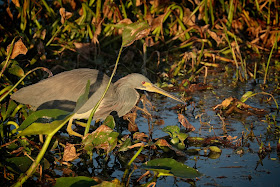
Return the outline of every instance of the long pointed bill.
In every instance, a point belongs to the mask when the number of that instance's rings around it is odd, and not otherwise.
[[[160,88],[156,86],[151,83],[147,82],[143,83],[145,84],[141,84],[145,87],[144,88],[140,88],[140,89],[145,90],[151,92],[155,92],[166,96],[180,102],[185,103],[184,101],[172,95]]]

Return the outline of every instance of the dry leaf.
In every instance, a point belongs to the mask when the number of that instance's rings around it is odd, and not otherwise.
[[[221,104],[223,108],[224,109],[228,107],[234,99],[231,97],[227,98],[226,98]]]
[[[128,126],[128,130],[131,132],[134,132],[139,130],[137,124],[135,122],[137,115],[136,110],[135,110],[131,113],[129,113],[123,116],[124,121],[125,120],[128,120],[129,122]]]
[[[211,31],[208,29],[207,31],[210,36],[216,41],[218,47],[219,45],[219,44],[223,43],[223,42],[222,38],[224,34],[220,35],[222,37],[218,37],[218,36],[215,32]]]
[[[9,6],[8,8],[7,6],[6,11],[11,19],[13,20],[13,14],[12,14]]]
[[[64,24],[65,20],[70,18],[71,16],[72,18],[72,13],[70,12],[68,12],[64,9],[66,8],[60,8],[59,12],[61,16],[61,23]]]
[[[18,9],[20,6],[19,0],[12,0],[12,1]]]
[[[165,16],[165,14],[161,15],[157,16],[159,17],[153,19],[151,22],[151,30],[153,30],[160,26],[161,27],[162,27],[162,23]]]
[[[191,17],[192,12],[189,8],[183,7],[184,9],[184,15],[183,20],[184,24],[190,27],[191,26],[195,26],[195,23],[196,17],[194,13]]]
[[[63,161],[72,161],[76,159],[81,154],[77,154],[76,152],[76,149],[74,145],[74,144],[67,143],[64,149]]]
[[[14,45],[13,50],[11,54],[10,59],[14,59],[15,58],[20,54],[24,54],[24,55],[26,54],[28,50],[20,38]],[[8,55],[10,50],[11,45],[11,43],[7,48],[6,52],[7,52]]]
[[[187,119],[186,117],[181,114],[178,114],[178,119],[181,124],[182,125],[189,131],[194,131],[195,129],[196,128],[192,125],[190,123]]]
[[[131,146],[128,146],[129,149],[134,149],[132,148],[144,146],[144,143],[137,143]]]
[[[170,147],[172,146],[164,139],[158,139],[155,144],[159,146],[163,146],[171,148]]]
[[[143,133],[137,132],[136,131],[133,135],[133,139],[143,141],[147,141],[146,137],[147,139],[148,137],[145,133],[141,132]]]

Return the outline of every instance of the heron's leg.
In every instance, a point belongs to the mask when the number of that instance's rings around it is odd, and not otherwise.
[[[80,137],[84,137],[82,135],[74,131],[73,130],[72,128],[73,118],[71,118],[68,123],[67,127],[67,131],[69,135],[77,136]]]
[[[75,123],[80,126],[85,127],[86,127],[87,124],[83,122],[79,121],[76,121]]]
[[[84,127],[88,126],[86,125],[88,124],[80,121],[76,121],[75,123],[80,126]],[[97,123],[101,120],[98,119],[94,121],[96,122],[94,123]]]
[[[137,106],[135,106],[136,111],[137,110],[140,110],[150,117],[152,116],[145,107],[144,109],[143,109]]]

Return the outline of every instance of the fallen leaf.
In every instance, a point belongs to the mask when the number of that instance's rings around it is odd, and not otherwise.
[[[129,149],[133,149],[132,148],[144,146],[144,143],[137,143],[131,146],[128,146]]]
[[[181,124],[182,125],[189,131],[194,131],[195,129],[196,128],[192,125],[190,123],[187,119],[186,117],[181,114],[178,114],[178,119]]]
[[[211,31],[208,29],[207,32],[211,37],[212,38],[216,41],[218,47],[221,43],[223,43],[222,37],[224,36],[222,34],[221,37],[218,37],[218,36],[215,32]]]
[[[72,161],[76,159],[81,154],[77,154],[76,152],[76,149],[74,145],[74,144],[67,143],[64,149],[63,161]]]
[[[131,113],[129,113],[123,116],[123,119],[129,121],[128,128],[129,131],[132,132],[138,131],[138,127],[136,123],[135,122],[137,115],[136,110],[135,110]]]
[[[170,147],[172,146],[164,139],[158,139],[155,144],[159,146],[163,146]]]
[[[142,131],[141,133],[139,132],[135,132],[133,135],[133,139],[143,141],[148,141],[145,139],[149,137],[144,133]]]

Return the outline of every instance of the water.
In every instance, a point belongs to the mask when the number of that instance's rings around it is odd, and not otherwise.
[[[255,136],[267,146],[270,141],[272,150],[262,161],[258,155],[259,145],[255,137],[251,140],[245,140],[250,144],[249,148],[245,146],[243,147],[244,153],[239,155],[234,148],[226,148],[221,145],[222,153],[220,157],[216,159],[211,159],[204,155],[203,150],[199,151],[199,155],[187,156],[183,159],[185,164],[192,167],[196,166],[199,172],[204,173],[196,182],[196,186],[280,186],[279,173],[280,175],[280,158],[276,152],[276,147],[279,136],[267,135],[267,124],[264,117],[252,116],[244,117],[235,114],[224,118],[227,125],[227,134],[238,139],[242,137],[242,131],[245,135],[249,134],[251,125],[253,125],[253,132]],[[189,105],[185,115],[189,121],[197,130],[188,134],[192,137],[206,137],[223,136],[225,133],[222,128],[222,121],[212,109],[215,105],[219,104],[225,99],[229,97],[235,97],[240,99],[242,95],[248,91],[261,92],[260,86],[247,83],[240,83],[236,86],[218,81],[215,85],[217,89],[202,91],[191,94],[196,106],[192,113],[193,107]],[[168,108],[176,106],[176,102],[169,99],[163,98],[165,100],[158,100],[154,99],[152,102],[159,111],[152,111],[153,115],[159,116],[165,121],[164,125],[154,125],[152,138],[160,138],[168,135],[161,130],[168,125],[178,125],[183,131],[184,129],[178,122],[176,111],[169,111]],[[160,177],[157,182],[157,186],[190,186],[185,179],[181,179],[172,177]],[[253,107],[264,109],[271,112],[270,107],[275,108],[274,102],[270,102],[271,105],[265,102],[260,103],[261,97],[268,98],[262,94],[249,99],[246,103]],[[148,134],[148,127],[146,118],[138,117],[136,122],[139,128],[139,131]],[[202,114],[201,118],[203,122],[206,122],[210,125],[201,125],[198,118],[195,118],[195,116]],[[272,113],[277,116],[278,125],[280,120],[279,114]],[[274,95],[276,101],[279,101],[279,95]],[[269,92],[274,87],[270,86],[266,92]],[[202,147],[188,147],[191,148],[204,148]],[[214,129],[210,129],[211,125]],[[202,127],[201,131],[198,130]]]

